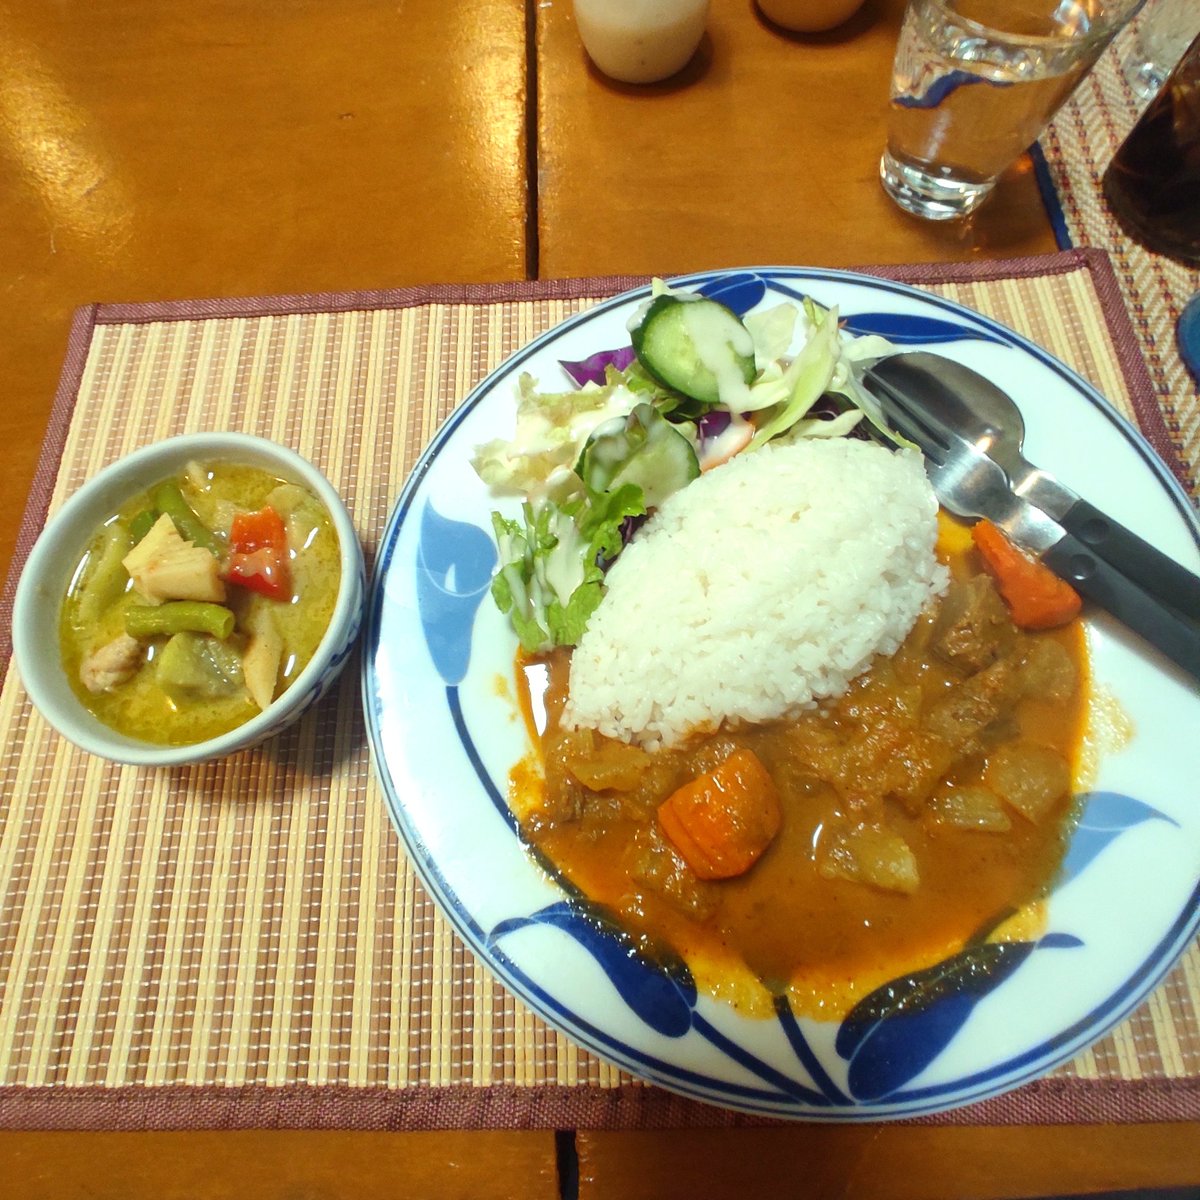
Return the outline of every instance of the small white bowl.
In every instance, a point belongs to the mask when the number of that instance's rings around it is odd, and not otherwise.
[[[234,433],[201,433],[175,437],[147,446],[108,466],[78,490],[51,520],[32,549],[18,584],[13,611],[13,647],[17,668],[29,698],[56,730],[82,749],[117,762],[152,767],[177,766],[219,758],[252,747],[280,732],[318,700],[332,684],[347,661],[360,630],[364,610],[365,574],[363,555],[348,512],[334,488],[313,465],[288,448],[257,437]],[[225,734],[191,745],[163,746],[124,736],[98,720],[76,697],[61,663],[59,632],[61,607],[71,575],[101,522],[129,498],[182,469],[188,462],[219,459],[261,467],[288,481],[303,486],[319,498],[329,512],[340,546],[341,583],[329,625],[314,655],[298,677],[266,710]]]

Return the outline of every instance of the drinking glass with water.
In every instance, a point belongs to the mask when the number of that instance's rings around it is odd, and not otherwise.
[[[1138,9],[1143,0],[910,0],[903,22],[894,63],[887,148],[880,163],[883,187],[902,208],[928,219],[949,219],[968,215],[988,196],[1000,175],[1038,138],[1045,126],[1117,32]]]

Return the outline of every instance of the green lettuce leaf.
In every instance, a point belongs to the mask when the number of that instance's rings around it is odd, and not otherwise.
[[[492,583],[492,596],[501,612],[507,614],[525,652],[532,655],[559,645],[575,645],[603,596],[603,564],[612,560],[622,549],[621,527],[625,519],[646,512],[640,487],[628,483],[608,492],[575,496],[562,506],[550,499],[523,504],[519,521],[495,512],[491,515],[501,563]]]

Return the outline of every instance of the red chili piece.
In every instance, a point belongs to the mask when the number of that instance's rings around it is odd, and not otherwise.
[[[290,566],[287,536],[283,520],[270,505],[256,512],[236,513],[231,526],[230,537],[231,553],[223,576],[228,582],[242,586],[276,600],[289,601],[292,594]]]

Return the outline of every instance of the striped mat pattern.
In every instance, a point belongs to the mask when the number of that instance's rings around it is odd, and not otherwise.
[[[391,828],[369,761],[354,663],[334,693],[274,743],[219,763],[155,774],[102,762],[64,743],[31,708],[13,669],[0,690],[0,1127],[181,1127],[265,1124],[422,1127],[460,1125],[624,1126],[757,1123],[647,1088],[574,1046],[519,1005],[463,947],[422,889]],[[488,371],[533,336],[632,280],[597,281],[85,310],[77,319],[37,494],[32,496],[17,563],[47,515],[102,466],[150,440],[207,428],[243,430],[285,442],[319,464],[346,499],[370,561],[394,500],[432,432]],[[991,315],[1032,337],[1093,381],[1169,457],[1172,448],[1104,256],[1077,251],[1033,261],[887,271]],[[1105,1040],[1045,1081],[936,1121],[1133,1120],[1200,1114],[1200,950],[1196,946],[1146,1005]],[[1196,461],[1172,465],[1195,482]],[[12,580],[1,634],[8,638]]]

